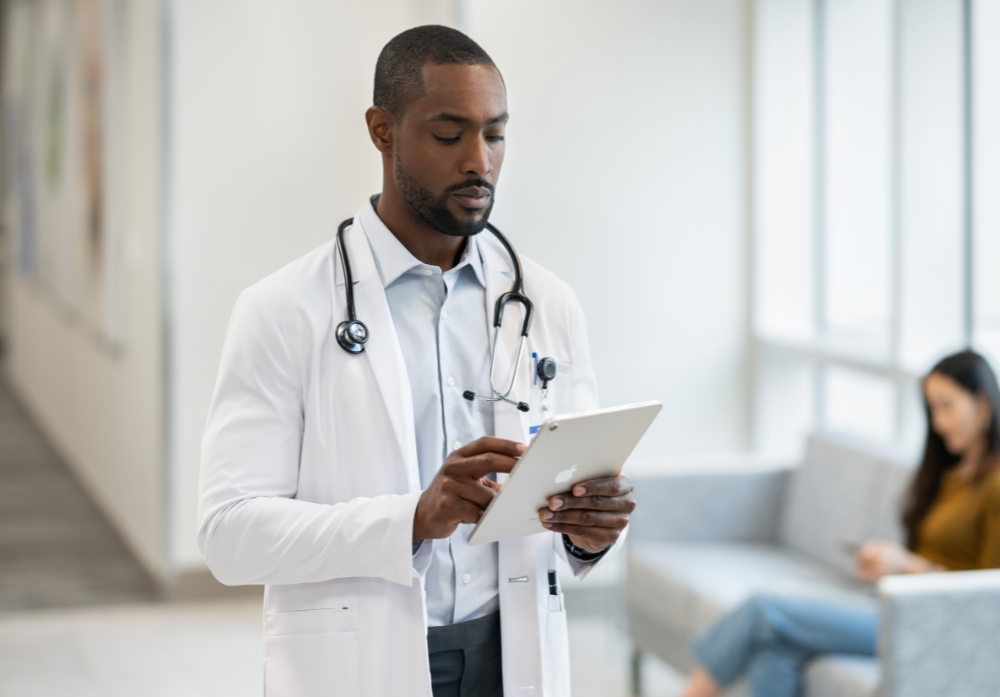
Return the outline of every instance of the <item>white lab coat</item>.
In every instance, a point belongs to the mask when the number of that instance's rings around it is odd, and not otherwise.
[[[267,697],[430,696],[423,580],[430,555],[412,555],[412,522],[420,488],[409,381],[380,278],[360,221],[345,233],[353,273],[356,310],[372,336],[361,355],[350,355],[338,346],[333,330],[346,316],[344,281],[335,243],[331,241],[247,289],[240,295],[229,326],[203,443],[198,540],[210,570],[224,584],[265,584],[265,690]],[[557,554],[566,556],[559,536],[549,533],[499,542],[499,579],[505,695],[569,696],[569,662],[564,609],[549,596],[547,577]],[[540,390],[534,383],[530,353],[557,358],[559,373],[549,388],[553,414],[596,408],[597,396],[581,309],[568,285],[522,256],[525,287],[536,312],[513,396],[531,403],[528,415],[503,402],[495,406],[495,435],[527,443],[530,425],[541,421]],[[513,275],[508,259],[491,235],[482,233],[488,316],[492,323],[494,299],[509,289]],[[519,305],[509,307],[497,351],[498,385],[508,376],[520,326]],[[591,568],[568,559],[578,576]]]

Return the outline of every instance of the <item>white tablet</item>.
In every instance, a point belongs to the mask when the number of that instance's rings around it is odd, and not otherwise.
[[[537,434],[483,514],[469,538],[470,543],[479,544],[544,532],[538,513],[540,509],[547,507],[549,496],[570,491],[575,484],[596,478],[616,476],[662,407],[659,401],[646,402],[550,418],[541,425]]]

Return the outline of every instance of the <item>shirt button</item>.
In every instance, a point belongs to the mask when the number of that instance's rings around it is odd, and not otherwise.
[[[442,310],[440,314],[440,318],[443,320],[447,320],[448,314],[446,310]]]
[[[452,447],[453,451],[457,451],[461,446],[460,442],[456,440],[456,441],[453,442]]]
[[[471,575],[467,573],[465,573],[462,577],[462,579],[463,583],[468,584],[471,580]]]
[[[425,268],[424,270],[423,268],[423,275],[426,276],[431,276],[433,273],[431,269],[429,269]]]
[[[454,386],[455,382],[455,378],[452,376],[448,376],[446,381],[449,386]]]

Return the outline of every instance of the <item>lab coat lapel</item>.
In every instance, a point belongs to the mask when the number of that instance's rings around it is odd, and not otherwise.
[[[412,401],[409,379],[384,290],[359,214],[355,219],[355,224],[344,233],[354,280],[354,297],[357,315],[367,326],[371,337],[359,359],[368,361],[378,384],[406,470],[409,492],[421,490],[416,447]],[[338,254],[334,259],[337,294],[339,298],[333,314],[336,324],[347,314],[338,308],[347,308],[341,264]]]
[[[504,683],[513,694],[540,694],[542,690],[542,652],[538,601],[540,576],[536,554],[534,535],[500,541],[498,551],[499,588],[501,603],[501,624]],[[514,273],[505,255],[487,238],[480,241],[486,283],[487,313],[492,339],[494,304],[497,297],[510,290]],[[519,339],[523,307],[519,304],[510,303],[507,307],[496,348],[496,385],[503,388],[508,384]],[[528,415],[507,402],[493,402],[495,436],[522,442],[528,442]],[[519,357],[521,364],[511,398],[528,401],[530,385],[529,363],[525,354]],[[507,475],[498,474],[498,481],[502,483]],[[524,583],[512,579],[528,579]]]

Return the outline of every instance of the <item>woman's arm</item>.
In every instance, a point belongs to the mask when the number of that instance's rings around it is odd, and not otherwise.
[[[916,574],[946,571],[946,569],[914,553],[895,542],[883,540],[876,540],[865,543],[858,552],[855,558],[855,566],[856,574],[860,579],[874,583],[884,576],[896,574]]]
[[[978,556],[978,569],[991,569],[1000,568],[1000,486],[996,482],[996,477],[984,485],[989,487],[983,509],[983,522],[981,544]]]

